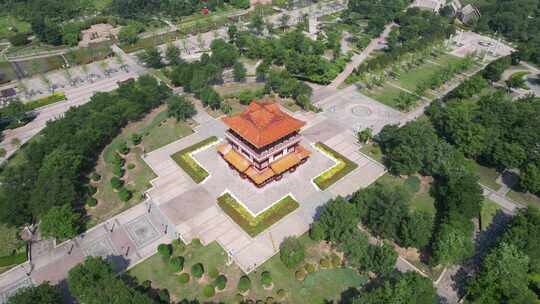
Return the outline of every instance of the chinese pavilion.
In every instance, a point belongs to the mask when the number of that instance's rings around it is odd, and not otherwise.
[[[218,146],[218,151],[231,168],[239,172],[241,178],[249,178],[257,187],[261,187],[272,181],[281,179],[283,174],[287,172],[294,172],[299,165],[304,163],[311,153],[300,144],[301,138],[299,131],[306,123],[284,113],[276,102],[261,102],[253,101],[242,113],[222,118],[222,121],[230,128],[225,132],[226,142]]]

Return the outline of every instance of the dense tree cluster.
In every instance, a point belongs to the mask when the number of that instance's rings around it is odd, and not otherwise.
[[[50,285],[47,281],[37,286],[23,288],[19,290],[13,295],[8,299],[7,304],[33,304],[37,303],[44,304],[55,304],[62,303],[62,294],[61,289],[57,286]]]
[[[375,36],[379,35],[383,30],[385,25],[398,17],[410,2],[406,0],[353,0],[348,2],[348,8],[345,14],[347,22],[353,24],[362,19],[368,19],[367,32]]]
[[[64,117],[48,123],[39,136],[39,140],[31,142],[20,151],[22,161],[17,164],[9,164],[2,170],[0,193],[0,221],[16,226],[36,222],[41,219],[47,219],[50,226],[59,225],[52,230],[59,232],[58,238],[71,235],[71,230],[64,228],[68,221],[72,221],[73,217],[66,217],[66,208],[69,211],[84,201],[88,188],[84,186],[87,182],[86,175],[93,169],[96,160],[102,150],[120,131],[129,121],[138,119],[147,112],[158,105],[170,95],[170,89],[160,84],[152,76],[142,76],[136,81],[130,81],[121,85],[118,89],[110,93],[96,93],[87,104],[71,109],[65,113]]]
[[[540,63],[540,20],[539,16],[540,10],[540,0],[487,0],[485,1],[479,1],[478,5],[481,12],[481,16],[476,25],[476,30],[483,32],[495,32],[503,35],[508,39],[518,43],[518,58],[532,61],[536,63]]]
[[[273,92],[277,94],[282,98],[289,97],[294,99],[298,105],[307,110],[310,110],[312,106],[310,100],[312,89],[309,85],[295,78],[286,70],[278,70],[272,69],[266,77],[265,91],[268,93]]]
[[[468,303],[535,303],[539,301],[540,278],[540,211],[534,207],[520,211],[511,221],[509,227],[502,236],[499,242],[487,255],[483,260],[480,272],[469,282],[466,299]]]
[[[356,69],[356,74],[362,74],[363,72],[383,69],[398,61],[411,52],[416,52],[430,48],[436,43],[445,39],[455,32],[455,29],[448,19],[430,12],[416,8],[410,8],[398,18],[399,27],[394,28],[387,38],[388,47],[383,54],[366,61]]]
[[[540,140],[540,133],[536,131],[540,123],[540,99],[533,96],[516,101],[512,101],[503,91],[481,97],[477,103],[471,103],[461,99],[457,99],[444,102],[437,102],[432,105],[428,112],[430,119],[440,135],[467,156],[473,158],[486,165],[496,168],[500,171],[517,168],[522,170],[521,179],[523,188],[534,193],[540,193],[538,170],[540,155],[537,147]]]

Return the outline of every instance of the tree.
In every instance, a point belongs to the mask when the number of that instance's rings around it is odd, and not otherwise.
[[[159,244],[157,250],[158,252],[164,260],[168,260],[171,257],[172,253],[172,246],[169,244]]]
[[[55,304],[62,303],[62,294],[60,288],[57,286],[50,285],[49,282],[44,282],[37,286],[25,287],[20,289],[13,295],[8,298],[7,304],[33,304],[37,303],[44,304]]]
[[[118,34],[118,39],[121,43],[126,44],[133,44],[137,42],[138,38],[139,28],[135,23],[131,23],[121,28]]]
[[[433,193],[436,200],[436,206],[439,213],[448,215],[452,213],[457,213],[464,216],[464,219],[469,220],[477,216],[480,212],[482,203],[484,199],[482,189],[478,183],[478,177],[472,173],[461,168],[453,168],[448,174],[437,179],[433,188]]]
[[[17,33],[9,37],[9,42],[14,46],[21,46],[30,43],[29,39],[28,38],[28,34],[26,33]]]
[[[232,24],[230,25],[229,26],[227,32],[229,38],[229,42],[231,43],[235,43],[238,35],[238,29],[236,25]]]
[[[163,65],[161,54],[158,48],[154,46],[155,47],[149,47],[145,49],[142,53],[138,54],[137,55],[139,59],[140,60],[150,67],[158,69],[164,66]]]
[[[197,112],[192,102],[188,100],[183,96],[174,95],[167,99],[167,105],[168,107],[167,112],[170,117],[174,117],[178,121],[184,121],[194,116]]]
[[[290,19],[290,15],[286,14],[282,14],[279,19],[280,28],[284,29],[288,27],[288,24]]]
[[[237,47],[233,44],[228,43],[221,39],[216,39],[212,41],[210,46],[212,53],[211,59],[215,62],[224,67],[230,67],[234,65],[237,61],[239,54]]]
[[[378,274],[383,275],[390,273],[394,269],[396,262],[397,256],[397,252],[393,248],[393,247],[386,243],[381,246],[373,245],[369,246],[368,250],[369,260],[369,270],[370,270]]]
[[[357,231],[357,225],[359,221],[357,208],[352,204],[348,202],[340,196],[336,198],[328,201],[321,213],[317,222],[324,228],[324,239],[333,242],[339,242],[344,240],[350,234]]]
[[[263,271],[261,274],[261,284],[266,287],[271,286],[272,284],[272,277],[269,271]]]
[[[525,189],[531,192],[531,193],[540,194],[540,160],[535,162],[531,162],[524,166],[524,167],[520,172],[520,185]]]
[[[434,217],[427,212],[423,211],[416,211],[411,213],[401,222],[401,226],[399,230],[398,239],[401,246],[408,247],[422,248],[426,246],[431,239],[433,229],[434,225]]]
[[[200,96],[202,102],[204,106],[209,106],[210,108],[215,110],[220,108],[221,106],[222,99],[220,95],[211,87],[207,86],[202,89]]]
[[[246,9],[250,7],[250,1],[248,0],[232,0],[231,3],[235,8],[244,9]]]
[[[60,207],[56,206],[52,207],[42,218],[40,225],[40,230],[44,238],[51,237],[55,238],[59,240],[63,240],[71,238],[77,235],[78,229],[79,215],[73,211],[71,206],[66,204]]]
[[[370,246],[366,235],[358,230],[354,233],[349,234],[349,237],[345,238],[339,246],[339,249],[343,251],[347,258],[348,263],[352,266],[364,271],[368,270],[369,260],[368,248]]]
[[[433,252],[432,259],[435,264],[450,265],[460,264],[462,262],[473,254],[474,249],[472,241],[473,224],[467,219],[464,220],[462,216],[453,215],[445,218],[438,228],[433,239],[432,250]]]
[[[242,62],[237,61],[233,66],[233,74],[234,80],[238,82],[241,81],[245,80],[246,76],[246,70]]]
[[[357,138],[359,143],[365,144],[369,142],[373,137],[373,130],[370,128],[366,128],[362,130],[357,132]]]
[[[284,239],[280,245],[280,258],[287,268],[294,268],[300,263],[304,260],[305,251],[304,246],[297,238],[293,237],[288,237]]]
[[[168,44],[165,53],[165,57],[169,64],[174,65],[176,65],[182,62],[181,56],[180,58],[181,53],[180,49],[173,44],[171,43],[172,44]]]
[[[251,287],[251,282],[248,276],[244,275],[245,276],[240,277],[238,284],[238,288],[240,292],[244,292],[248,291]]]
[[[529,257],[520,251],[514,246],[503,242],[500,244],[487,255],[482,264],[482,268],[467,288],[467,299],[472,303],[533,303],[538,300],[535,294],[528,288],[529,282],[528,278],[529,264]]]
[[[227,281],[227,279],[225,275],[221,274],[215,279],[214,284],[218,290],[222,290],[226,287]]]
[[[510,66],[511,62],[510,56],[505,56],[507,57],[502,57],[494,61],[487,65],[485,69],[484,68],[483,76],[487,79],[494,82],[499,81],[503,72]]]
[[[83,263],[72,268],[68,273],[68,286],[71,294],[78,302],[88,304],[117,303],[152,304],[153,302],[149,297],[130,287],[113,272],[112,265],[104,260],[100,257],[87,257]]]
[[[251,16],[250,21],[248,25],[248,28],[252,31],[253,31],[258,35],[259,35],[263,32],[264,26],[264,21],[263,17],[259,14],[256,13]]]
[[[195,263],[191,268],[191,273],[193,277],[197,278],[201,278],[205,272],[204,267],[201,263]]]
[[[352,304],[367,304],[390,303],[405,303],[428,304],[433,304],[437,303],[438,297],[432,282],[428,279],[415,272],[395,272],[390,276],[388,280],[385,280],[374,288],[360,294],[357,298],[353,300]]]

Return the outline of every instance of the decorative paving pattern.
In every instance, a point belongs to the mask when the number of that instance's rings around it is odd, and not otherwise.
[[[160,237],[160,234],[156,228],[145,214],[137,218],[136,218],[129,222],[124,226],[129,236],[138,248],[144,247],[149,244],[156,240]]]
[[[83,251],[85,255],[90,256],[106,258],[112,256],[118,255],[118,254],[113,245],[112,241],[108,235],[104,235],[103,237],[92,241],[84,245]]]
[[[30,277],[26,277],[17,281],[12,284],[1,290],[0,291],[0,304],[8,303],[7,302],[8,298],[15,294],[17,290],[21,288],[28,287],[30,287],[34,285]]]

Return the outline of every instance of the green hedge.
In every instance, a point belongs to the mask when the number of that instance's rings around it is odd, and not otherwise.
[[[252,237],[256,236],[295,210],[299,207],[299,203],[289,195],[285,197],[270,208],[257,216],[258,217],[253,217],[237,200],[232,197],[230,193],[226,193],[218,198],[218,204],[229,217],[233,220],[247,233]]]
[[[189,154],[199,149],[209,145],[217,141],[217,137],[213,136],[177,152],[170,157],[190,176],[197,184],[202,182],[209,174],[204,168],[200,167],[194,159]]]
[[[0,257],[0,267],[4,267],[13,265],[17,265],[23,263],[27,260],[27,255],[26,250],[23,252],[8,256],[4,256]]]
[[[358,165],[334,150],[322,143],[319,142],[314,145],[324,153],[332,157],[338,161],[336,165],[314,178],[314,182],[321,190],[325,190],[352,171],[356,169]]]
[[[54,93],[48,96],[31,101],[25,104],[25,108],[29,111],[48,105],[61,101],[66,100],[66,97],[64,93],[60,92],[56,93]]]

